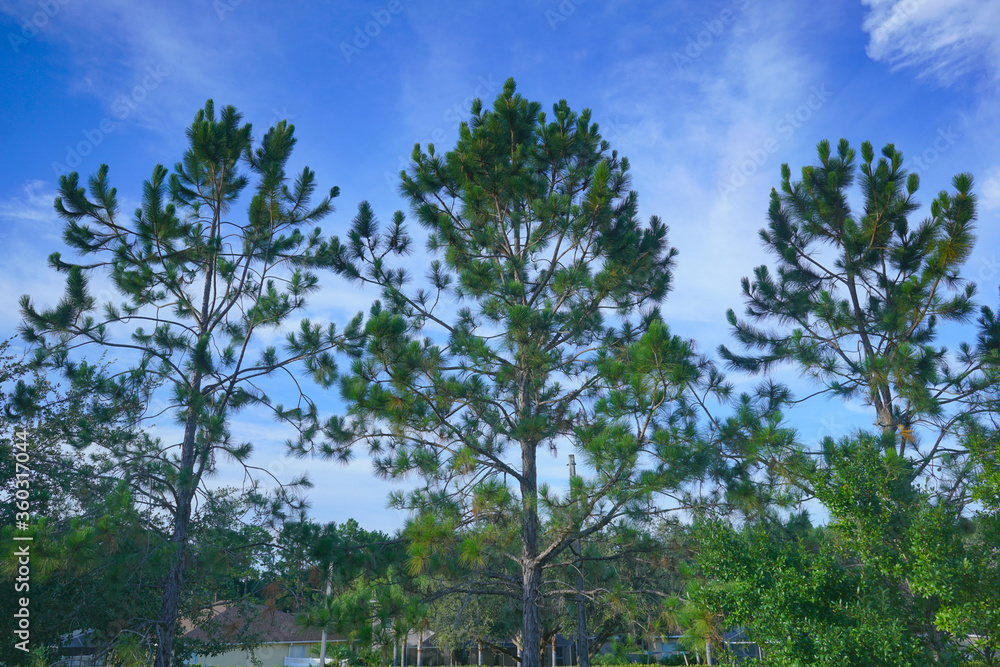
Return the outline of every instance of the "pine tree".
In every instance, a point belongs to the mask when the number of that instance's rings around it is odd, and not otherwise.
[[[796,462],[783,466],[783,473],[815,495],[830,510],[830,563],[815,561],[816,569],[852,582],[850,588],[866,592],[866,606],[840,607],[835,618],[829,613],[831,600],[818,595],[815,609],[803,605],[787,611],[814,624],[809,633],[842,632],[834,626],[847,623],[873,635],[885,633],[881,645],[901,644],[892,659],[906,665],[945,661],[959,650],[959,635],[990,634],[996,619],[969,610],[989,609],[996,603],[990,587],[978,583],[997,580],[996,564],[976,556],[964,515],[976,489],[974,475],[981,446],[996,430],[996,393],[1000,385],[1000,327],[992,309],[980,307],[973,343],[961,343],[953,353],[941,344],[942,323],[965,324],[974,318],[976,287],[961,274],[974,246],[976,202],[971,174],[958,174],[952,181],[954,192],[941,191],[931,203],[928,217],[914,226],[909,219],[918,209],[919,177],[903,168],[903,155],[890,143],[877,159],[871,143],[861,144],[861,164],[846,140],[841,140],[834,155],[828,142],[818,144],[819,164],[802,168],[802,181],[792,181],[789,166],[782,165],[781,193],[772,189],[767,228],[759,233],[765,247],[775,256],[776,270],[760,265],[743,283],[747,319],[741,320],[730,310],[727,317],[745,354],[720,347],[720,354],[736,369],[765,374],[780,363],[791,364],[829,396],[861,400],[872,409],[874,434],[865,428],[838,441],[826,436],[820,443],[801,443]],[[767,623],[786,613],[772,610],[756,621],[780,645],[792,634]],[[730,608],[759,609],[750,590],[730,599]],[[731,586],[747,584],[746,569],[735,568],[720,576]],[[852,207],[855,180],[860,187],[861,208]],[[789,644],[780,649],[789,660],[798,649]],[[706,563],[721,556],[709,543]],[[990,534],[973,538],[989,544]],[[772,538],[756,532],[761,544]],[[750,623],[750,613],[736,619]],[[871,659],[860,654],[857,665]]]
[[[477,593],[511,596],[520,601],[522,665],[539,665],[542,635],[543,570],[558,561],[574,538],[585,538],[626,517],[637,518],[657,510],[658,493],[670,489],[683,501],[685,483],[705,473],[711,457],[698,432],[695,416],[707,393],[727,391],[720,378],[687,342],[671,334],[655,309],[668,293],[675,250],[667,246],[667,227],[655,216],[644,224],[637,217],[637,195],[629,189],[629,163],[602,140],[588,110],[577,115],[563,100],[554,106],[551,120],[509,80],[489,111],[477,100],[453,150],[443,156],[432,146],[414,148],[412,167],[402,174],[401,189],[428,235],[428,250],[435,255],[423,286],[414,288],[405,269],[389,267],[390,256],[407,254],[412,241],[400,212],[383,233],[369,205],[362,203],[346,243],[331,245],[339,273],[382,290],[365,327],[364,352],[341,381],[349,416],[327,422],[324,454],[347,459],[354,445],[366,444],[379,474],[389,478],[418,475],[424,484],[412,493],[394,493],[392,505],[415,513],[407,528],[413,569],[446,568],[452,554],[466,566],[484,566]],[[572,447],[593,474],[576,478],[566,498],[539,484],[538,453]],[[492,554],[516,564],[516,575],[486,568]]]
[[[942,322],[967,322],[975,313],[975,285],[962,278],[962,267],[973,250],[976,209],[972,175],[962,173],[953,179],[954,193],[942,191],[931,204],[929,217],[914,226],[908,219],[918,208],[919,176],[904,169],[902,154],[889,143],[876,161],[871,143],[861,145],[861,165],[846,140],[841,140],[834,155],[828,141],[818,144],[819,164],[802,168],[802,181],[792,182],[789,166],[783,164],[781,192],[772,189],[767,228],[759,232],[765,248],[775,256],[775,272],[763,265],[742,282],[747,318],[740,321],[731,309],[727,315],[744,355],[721,345],[720,353],[733,369],[764,374],[781,362],[795,365],[825,393],[845,399],[859,398],[872,408],[874,426],[895,436],[897,454],[915,461],[915,473],[944,475],[945,495],[963,503],[962,482],[968,472],[961,439],[977,429],[976,418],[987,409],[982,398],[995,382],[996,324],[989,308],[982,309],[979,344],[961,344],[953,357],[938,341]],[[856,211],[851,207],[851,189],[858,178],[864,207]]]
[[[283,350],[258,342],[264,332],[280,331],[319,286],[310,265],[322,243],[319,228],[305,234],[301,229],[331,213],[335,188],[313,208],[309,202],[317,187],[313,171],[305,167],[291,184],[285,170],[295,142],[292,126],[280,121],[255,145],[251,127],[231,105],[217,115],[210,99],[187,131],[189,147],[172,173],[158,164],[143,185],[142,205],[130,220],[123,220],[104,164],[83,188],[76,172],[61,177],[55,209],[66,222],[63,239],[90,263],[70,263],[54,252],[49,263],[68,277],[65,297],[51,310],[37,310],[28,295],[22,298],[23,337],[37,348],[38,362],[64,371],[76,386],[117,401],[135,400],[137,424],[165,413],[173,414],[182,431],[179,441],[167,444],[151,438],[108,451],[142,493],[169,520],[169,564],[162,586],[161,610],[155,625],[157,667],[170,666],[185,579],[193,506],[221,456],[247,467],[253,444],[234,441],[229,426],[234,415],[249,408],[276,409],[262,382],[301,363],[316,382],[328,382],[334,373],[332,354],[350,335],[306,323],[287,335]],[[96,303],[89,281],[94,273],[109,281],[122,297],[121,302]],[[77,355],[78,350],[115,354],[125,364],[108,373]],[[252,177],[257,181],[243,221],[232,213]],[[279,413],[291,419],[314,410],[305,396],[297,395],[297,408]],[[163,399],[166,407],[147,412],[151,396]]]

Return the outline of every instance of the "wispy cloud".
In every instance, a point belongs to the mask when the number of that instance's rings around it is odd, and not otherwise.
[[[221,18],[211,3],[189,4],[184,11],[172,6],[149,5],[120,0],[96,0],[88,3],[65,2],[34,39],[55,43],[66,49],[67,90],[70,94],[97,99],[113,117],[132,122],[146,129],[163,130],[187,123],[192,113],[192,99],[200,103],[212,95],[226,102],[236,97],[253,98],[235,70],[261,50],[266,51],[273,41],[261,25],[249,22],[245,6],[229,8]],[[0,10],[20,22],[38,12],[39,5],[33,0],[9,0]],[[154,104],[141,104],[149,91],[150,71],[168,84],[169,92],[157,91]],[[26,53],[27,45],[19,50]]]
[[[820,108],[839,91],[827,85],[827,74],[806,45],[794,38],[792,19],[779,12],[769,16],[760,5],[726,2],[725,22],[719,10],[680,28],[677,44],[688,45],[702,33],[703,52],[691,62],[676,67],[673,48],[620,60],[604,90],[605,117],[619,118],[625,130],[611,143],[630,159],[643,215],[660,214],[671,229],[670,241],[680,250],[675,276],[675,288],[663,310],[668,317],[687,320],[681,335],[705,334],[705,350],[714,347],[729,330],[718,326],[727,308],[740,306],[740,279],[766,258],[754,231],[763,224],[770,187],[776,183],[781,162],[802,163],[795,155],[805,147],[805,161],[813,159],[815,140],[823,136],[818,128],[831,111]],[[688,161],[678,156],[698,156]]]
[[[861,0],[870,8],[862,27],[870,36],[866,52],[873,60],[890,64],[895,69],[910,67],[919,69],[921,76],[933,79],[940,85],[949,86],[971,73],[982,71],[985,76],[995,80],[1000,72],[1000,42],[996,39],[1000,31],[1000,3],[977,0]]]
[[[51,183],[40,180],[33,180],[23,184],[21,195],[5,200],[0,200],[0,218],[3,222],[3,230],[8,230],[16,223],[40,223],[53,224],[53,229],[57,229],[56,223],[57,218],[53,208],[55,193]]]
[[[990,210],[1000,208],[1000,165],[991,170],[983,181],[981,187],[980,202],[983,208]]]

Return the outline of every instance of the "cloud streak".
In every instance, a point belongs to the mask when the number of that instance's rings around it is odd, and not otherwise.
[[[932,79],[942,86],[949,86],[978,71],[985,70],[985,75],[995,81],[1000,71],[1000,42],[995,38],[1000,32],[1000,4],[978,0],[861,0],[869,9],[862,26],[869,36],[866,52],[873,60],[889,64],[893,69],[914,68],[920,70],[920,76]]]

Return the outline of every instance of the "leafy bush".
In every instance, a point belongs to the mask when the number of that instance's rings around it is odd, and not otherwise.
[[[682,654],[677,654],[673,655],[667,655],[662,657],[659,661],[660,665],[668,666],[687,665]],[[689,663],[691,660],[689,657]]]

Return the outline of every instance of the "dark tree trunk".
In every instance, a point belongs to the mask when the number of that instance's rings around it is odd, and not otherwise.
[[[185,554],[187,543],[187,533],[190,516],[190,498],[183,503],[178,503],[178,515],[175,521],[174,530],[171,542],[175,551],[165,582],[160,619],[157,624],[157,646],[154,667],[170,667],[172,656],[173,643],[176,632],[176,627],[179,611],[180,598],[183,587]]]
[[[197,484],[194,473],[196,450],[197,419],[193,405],[189,409],[185,425],[185,435],[182,445],[180,478],[178,482],[177,505],[171,541],[173,552],[167,576],[165,580],[160,619],[157,624],[157,645],[153,667],[170,667],[179,611],[180,599],[183,588],[186,553],[193,497]],[[192,395],[200,394],[201,374],[196,373],[192,388]]]
[[[522,478],[521,482],[522,502],[522,569],[523,579],[522,602],[523,615],[521,667],[541,667],[541,625],[539,605],[541,590],[541,565],[538,560],[537,474],[536,461],[536,443],[522,442]]]
[[[523,570],[523,618],[521,667],[541,667],[541,624],[539,606],[541,576],[541,568],[537,563],[531,564],[526,563]]]

